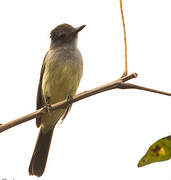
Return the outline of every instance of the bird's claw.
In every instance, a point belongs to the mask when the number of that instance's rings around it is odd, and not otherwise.
[[[72,96],[68,96],[67,98],[67,102],[70,107],[72,104],[73,99]]]
[[[51,111],[52,107],[52,106],[48,103],[46,104],[45,105],[46,112],[50,113],[49,112]]]

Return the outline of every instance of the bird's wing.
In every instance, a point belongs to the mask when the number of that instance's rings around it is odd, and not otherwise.
[[[46,60],[45,62],[47,56],[47,52],[44,58],[41,70],[39,83],[38,87],[37,96],[37,109],[39,109],[44,105],[43,101],[42,92],[42,81],[45,69],[46,64]],[[41,117],[37,117],[36,119],[36,123],[37,127],[40,127],[41,121]]]

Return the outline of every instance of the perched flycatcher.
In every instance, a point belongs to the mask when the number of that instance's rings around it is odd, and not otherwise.
[[[45,56],[41,70],[40,79],[38,87],[37,100],[37,109],[38,109],[49,104],[53,104],[63,100],[75,94],[80,82],[82,76],[83,68],[82,56],[77,46],[78,31],[79,32],[86,26],[84,25],[74,29],[71,25],[66,24],[62,24],[53,29],[50,34],[51,42],[49,50]],[[68,110],[67,108],[65,109],[59,109],[53,112],[49,112],[45,114],[40,117],[36,118],[36,123],[37,127],[40,127],[40,130],[35,147],[31,160],[29,168],[29,175],[41,176],[43,174],[47,160],[49,150],[52,136],[54,128],[57,123],[61,117],[65,117]]]

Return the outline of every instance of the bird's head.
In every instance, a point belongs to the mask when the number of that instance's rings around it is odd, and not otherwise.
[[[72,42],[77,39],[77,35],[79,31],[80,32],[86,25],[83,25],[77,28],[75,28],[68,24],[62,24],[58,26],[52,30],[50,34],[51,42],[51,46],[60,46],[66,44],[68,44]]]

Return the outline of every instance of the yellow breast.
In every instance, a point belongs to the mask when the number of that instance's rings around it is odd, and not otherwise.
[[[42,92],[44,103],[46,103],[46,96],[50,97],[50,104],[53,104],[65,99],[69,96],[73,96],[75,94],[82,76],[82,59],[72,59],[74,58],[68,59],[60,59],[53,54],[47,57],[45,70],[42,81]],[[54,126],[58,121],[62,115],[64,111],[64,109],[60,109],[50,114],[43,117],[43,125],[47,127]]]
[[[42,86],[42,90],[43,96],[44,98],[48,96],[50,97],[51,103],[54,103],[62,100],[66,98],[67,96],[75,94],[77,88],[79,84],[81,77],[81,72],[80,74],[81,69],[81,65],[77,65],[72,62],[63,62],[53,61],[55,62],[50,62],[47,66],[43,77]]]

